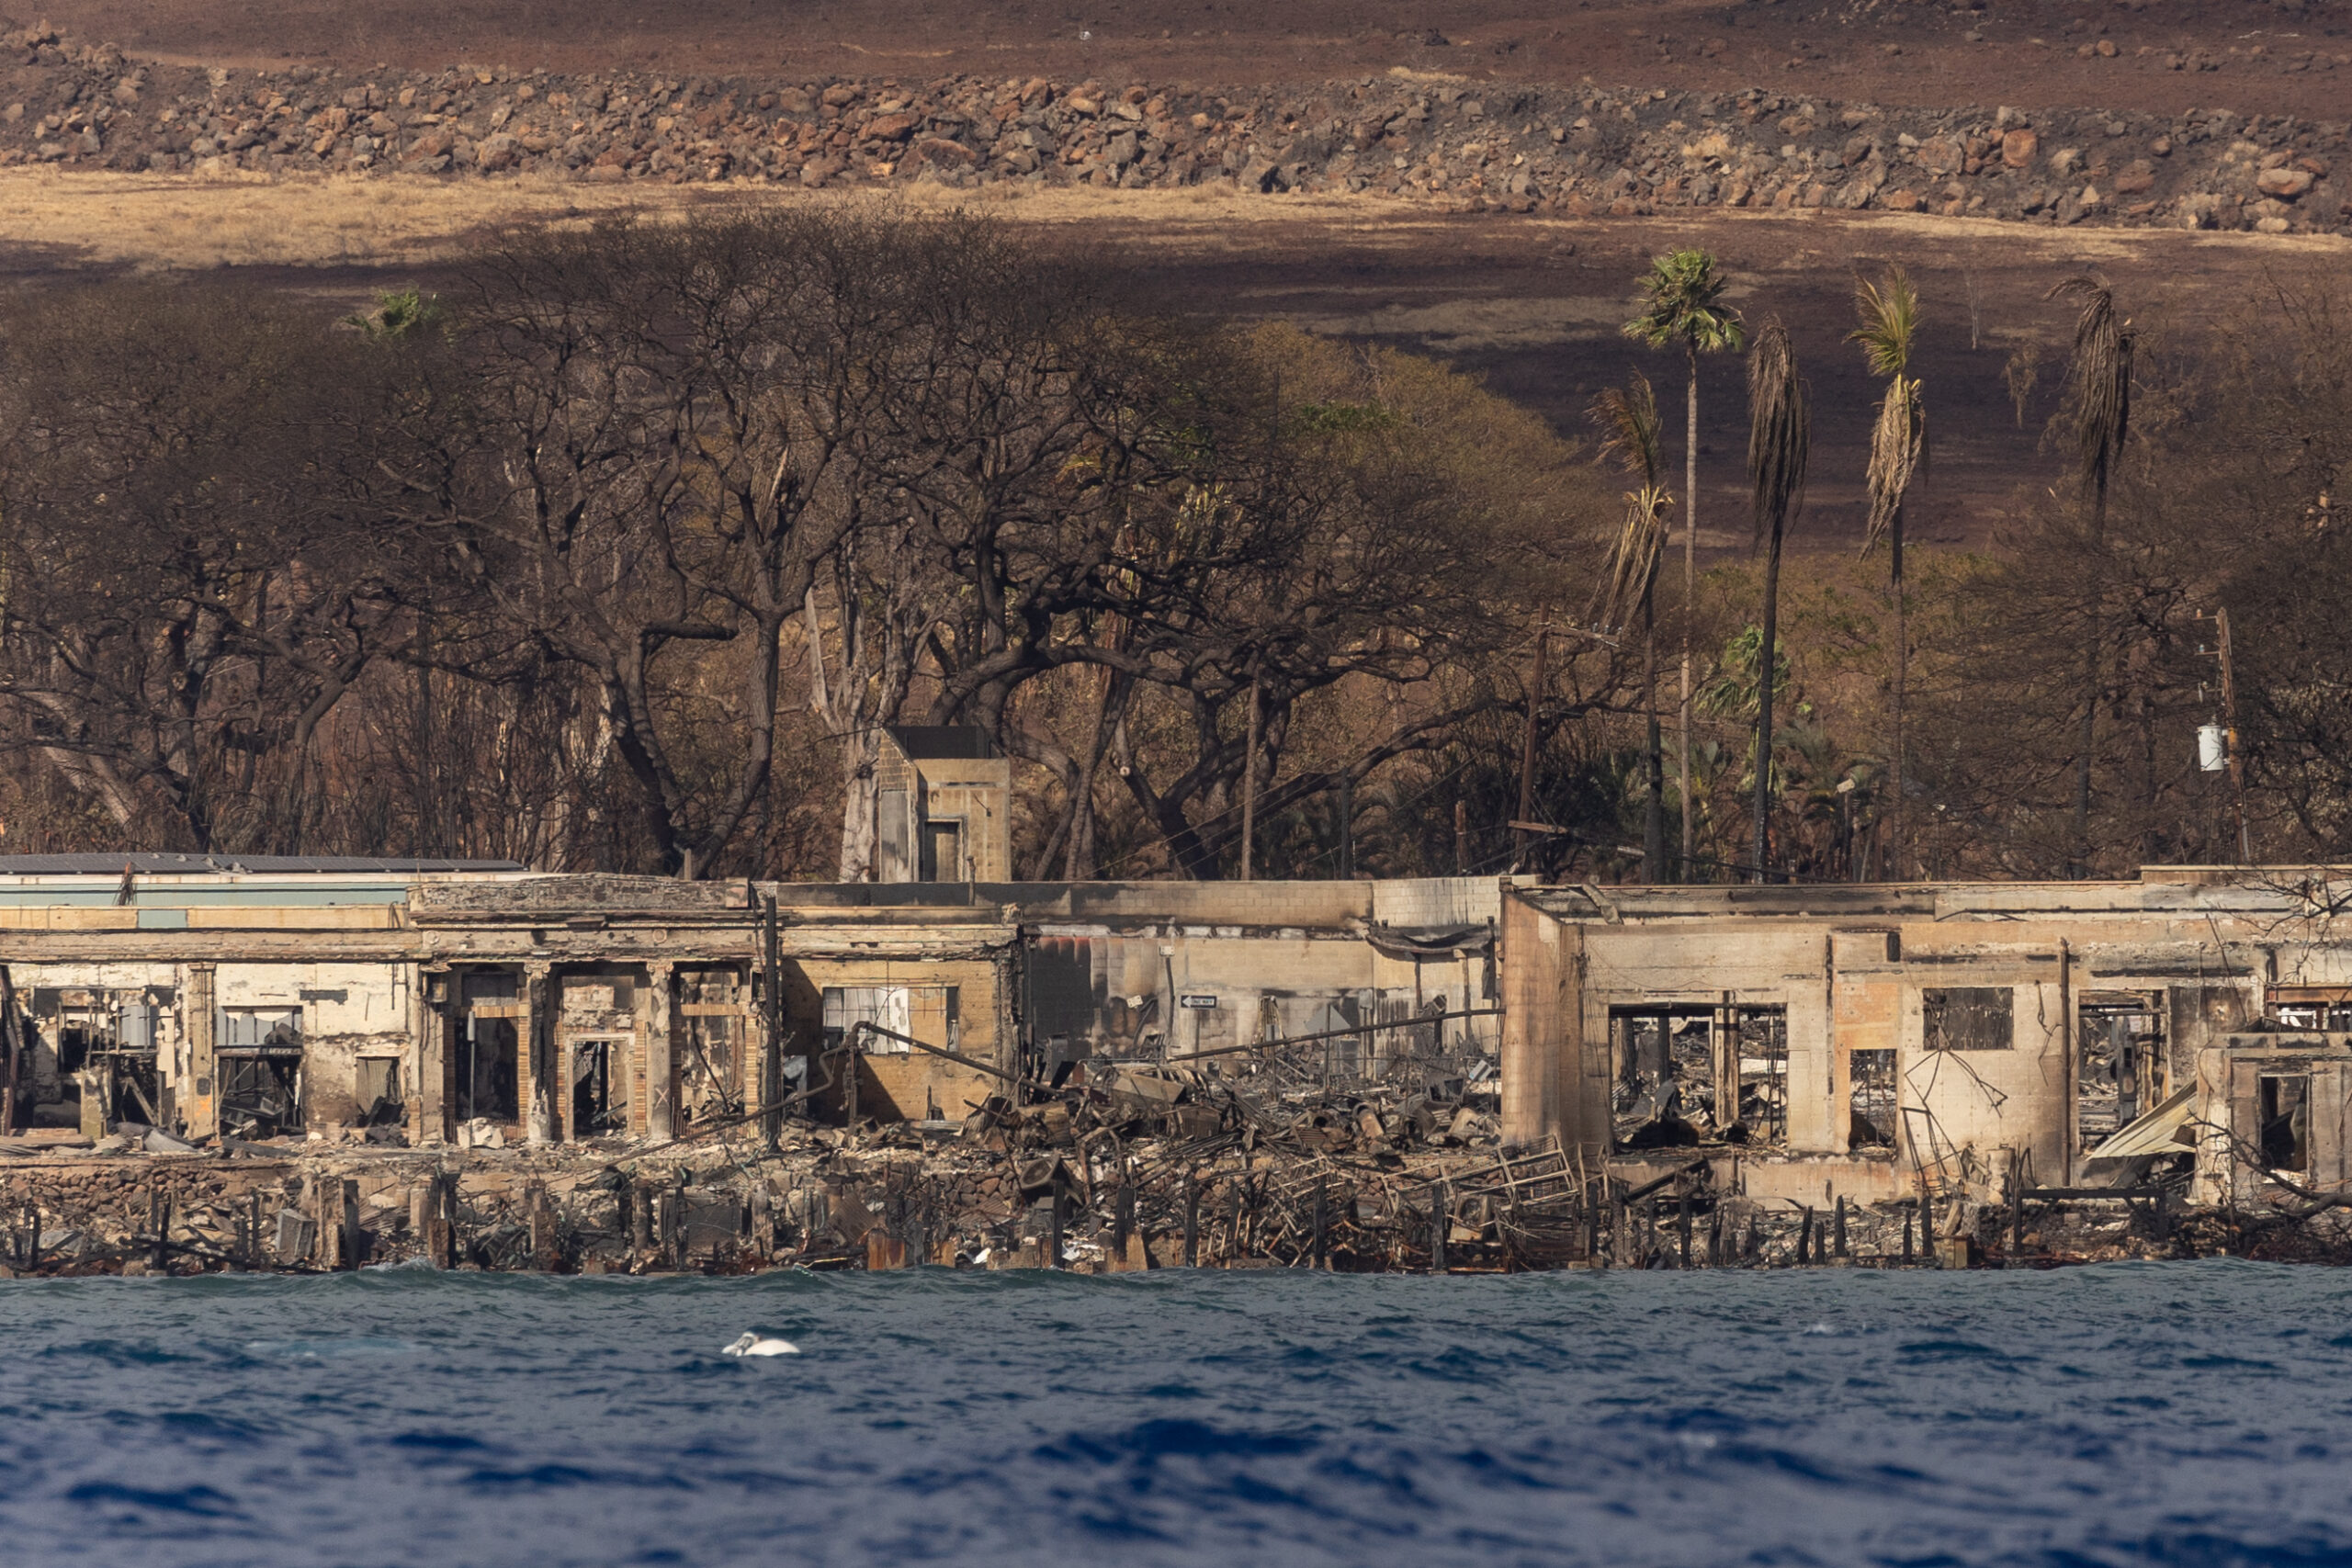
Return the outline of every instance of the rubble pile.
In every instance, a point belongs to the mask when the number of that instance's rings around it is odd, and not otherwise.
[[[430,73],[200,69],[132,61],[110,45],[77,45],[44,25],[1,35],[0,163],[177,172],[536,177],[597,182],[763,182],[813,188],[922,181],[962,189],[1005,184],[1384,195],[1453,209],[1630,216],[1690,208],[1868,209],[2027,221],[2343,232],[2350,190],[2332,179],[2346,151],[2346,127],[2201,109],[2170,117],[2108,111],[1886,108],[1753,89],[1720,94],[1516,85],[1400,74],[1288,87],[1223,90],[1178,84],[970,78],[793,80],[618,73],[569,75],[466,67]],[[2352,58],[2306,54],[2301,68],[2329,69]]]
[[[1464,1068],[1441,1058],[1390,1082],[1326,1086],[1311,1069],[1264,1062],[1238,1073],[1094,1060],[1055,1086],[988,1100],[964,1120],[843,1129],[785,1122],[771,1150],[756,1119],[732,1118],[652,1149],[616,1145],[409,1149],[320,1138],[148,1152],[141,1141],[42,1131],[0,1144],[0,1262],[10,1274],[193,1272],[224,1268],[309,1272],[406,1261],[490,1270],[747,1272],[766,1268],[1060,1268],[1100,1274],[1179,1266],[1492,1272],[1576,1267],[1645,1269],[2052,1262],[2183,1255],[2201,1245],[2188,1226],[2145,1225],[2135,1213],[2037,1211],[2030,1232],[2000,1207],[1960,1200],[1816,1210],[1740,1196],[1736,1151],[1699,1150],[1667,1166],[1592,1168],[1553,1144],[1510,1150],[1496,1143],[1492,1081],[1474,1056]],[[2206,1249],[2245,1244],[2241,1226],[2206,1220]]]

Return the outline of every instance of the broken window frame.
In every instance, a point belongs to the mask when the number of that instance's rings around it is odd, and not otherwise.
[[[1848,1049],[1848,1146],[1849,1151],[1870,1148],[1896,1149],[1901,1130],[1900,1094],[1896,1051],[1891,1047],[1856,1047]],[[1865,1140],[1855,1137],[1856,1126],[1868,1126],[1875,1135]]]

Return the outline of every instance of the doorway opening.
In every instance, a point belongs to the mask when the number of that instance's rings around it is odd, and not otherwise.
[[[2088,1152],[2164,1100],[2167,1092],[2163,1009],[2158,995],[2086,993],[2077,1010],[2076,1119],[2079,1151]]]
[[[2301,1173],[2309,1168],[2309,1075],[2263,1075],[2258,1081],[2257,1109],[2262,1159],[2267,1169]]]
[[[497,1123],[513,1123],[519,1120],[518,1078],[518,1033],[514,1019],[469,1015],[467,1019],[457,1062],[456,1111],[458,1122],[485,1119]]]
[[[934,819],[921,824],[919,880],[925,882],[958,882],[964,880],[962,869],[962,821],[956,819]]]
[[[626,1131],[627,1098],[620,1082],[621,1042],[613,1038],[575,1040],[571,1051],[570,1134],[574,1140]]]

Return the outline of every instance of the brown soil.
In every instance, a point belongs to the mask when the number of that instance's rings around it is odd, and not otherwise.
[[[563,71],[657,66],[665,73],[1051,76],[1240,84],[1356,77],[1398,67],[1475,77],[1721,90],[1754,84],[1852,102],[2104,107],[2174,113],[2194,106],[2337,119],[2352,79],[2352,0],[1988,0],[1975,9],[1891,0],[1792,0],[1729,5],[1672,0],[1296,0],[1245,6],[1231,0],[910,0],[888,8],[823,0],[58,0],[44,15],[70,35],[198,64],[437,67],[458,61]],[[2064,356],[2064,316],[2042,299],[2052,283],[2089,265],[2104,270],[2143,322],[2198,324],[2279,270],[2342,261],[2345,240],[2063,229],[1853,214],[1718,214],[1614,220],[1443,216],[1379,200],[1086,191],[979,199],[1017,218],[1083,231],[1134,257],[1149,297],[1178,309],[1270,316],[1438,354],[1579,434],[1593,393],[1643,367],[1679,421],[1680,368],[1617,335],[1640,266],[1670,243],[1701,243],[1720,254],[1751,318],[1783,316],[1815,389],[1817,442],[1807,538],[1850,542],[1860,525],[1862,445],[1874,388],[1844,338],[1855,271],[1904,261],[1919,279],[1928,313],[1921,352],[1935,434],[1932,477],[1911,515],[1914,537],[1985,543],[2018,498],[2054,479],[2063,464],[2041,444]],[[44,276],[62,265],[275,266],[342,300],[394,277],[430,276],[467,231],[611,204],[576,187],[504,186],[459,197],[451,186],[397,181],[240,184],[26,175],[0,182],[0,272]],[[1744,545],[1746,507],[1734,429],[1743,395],[1735,361],[1705,367],[1701,536],[1715,548]],[[2021,424],[2002,380],[2005,361],[2022,344],[2039,350],[2039,379]],[[711,187],[692,197],[634,192],[632,204],[809,198]]]
[[[2342,0],[1779,0],[1735,5],[1679,0],[906,0],[887,6],[845,0],[57,0],[41,14],[72,36],[111,39],[135,53],[232,67],[291,62],[424,69],[461,62],[560,70],[657,67],[679,73],[1098,77],[1234,85],[1360,76],[1400,67],[1480,78],[1721,91],[1747,86],[1895,105],[2112,107],[2173,114],[2193,106],[2339,120],[2352,62],[2352,18]]]
[[[2020,502],[2060,479],[2064,456],[2043,446],[2072,321],[2045,294],[2054,281],[2089,266],[2109,277],[2138,321],[2159,332],[2203,330],[2225,302],[2256,297],[2271,278],[2342,265],[2352,242],[2334,237],[2044,229],[1965,220],[1844,213],[1733,213],[1621,220],[1445,215],[1364,197],[1249,198],[1206,189],[1160,193],[999,187],[976,198],[983,209],[1104,248],[1135,268],[1139,299],[1172,310],[1252,319],[1289,318],[1311,328],[1428,353],[1463,367],[1578,436],[1596,392],[1640,369],[1657,383],[1679,472],[1682,367],[1674,356],[1642,350],[1617,331],[1632,310],[1632,280],[1657,251],[1689,243],[1712,249],[1736,280],[1735,299],[1753,322],[1777,313],[1789,326],[1815,397],[1814,479],[1801,541],[1849,548],[1860,538],[1864,442],[1878,389],[1848,343],[1854,275],[1901,261],[1920,285],[1926,314],[1917,366],[1928,389],[1934,462],[1908,515],[1915,540],[1984,545]],[[592,187],[548,182],[454,186],[421,179],[203,180],[25,170],[0,175],[0,276],[25,281],[118,270],[222,266],[315,295],[338,315],[394,283],[446,283],[450,260],[503,221],[577,219],[626,208],[652,215],[742,203],[876,199],[728,186]],[[1702,543],[1710,549],[1745,548],[1747,509],[1737,433],[1744,395],[1738,361],[1717,357],[1702,369]],[[2030,344],[2040,363],[2022,423],[2002,378],[2011,351]],[[974,195],[913,188],[900,201],[974,201]]]

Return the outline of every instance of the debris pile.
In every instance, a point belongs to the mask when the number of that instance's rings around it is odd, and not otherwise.
[[[467,67],[427,73],[204,69],[130,61],[111,45],[77,46],[43,24],[0,38],[0,162],[125,170],[540,177],[608,183],[749,181],[820,187],[923,180],[960,189],[1007,184],[1380,194],[1452,209],[1634,217],[1679,208],[1871,209],[2035,221],[2343,232],[2348,192],[2332,178],[2346,150],[2346,127],[2204,109],[2170,117],[2103,110],[1931,109],[1836,102],[1756,87],[1726,94],[1486,83],[1399,74],[1298,86],[1222,90],[1171,84],[978,78],[801,80],[615,73],[570,75]],[[2305,53],[2301,68],[2352,64],[2352,57]]]

